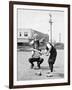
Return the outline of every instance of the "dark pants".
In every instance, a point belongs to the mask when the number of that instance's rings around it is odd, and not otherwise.
[[[45,60],[42,58],[29,58],[29,62],[31,63],[33,69],[34,64],[33,63],[33,62],[37,62],[37,65],[40,69],[40,64]]]
[[[56,52],[52,54],[51,54],[48,60],[50,70],[51,70],[52,73],[53,71],[53,65],[55,62],[57,54],[57,52]]]

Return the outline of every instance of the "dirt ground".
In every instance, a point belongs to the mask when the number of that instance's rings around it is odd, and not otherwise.
[[[41,65],[41,69],[39,69],[37,68],[37,64],[35,61],[34,66],[35,64],[34,69],[31,69],[30,67],[31,65],[28,60],[31,56],[31,52],[23,51],[18,51],[17,54],[17,62],[18,60],[17,67],[18,67],[17,70],[17,79],[18,81],[29,80],[40,80],[49,79],[64,78],[64,50],[57,50],[57,56],[56,61],[54,65],[54,69],[53,76],[49,77],[48,76],[49,67],[48,64],[48,57],[46,56],[42,56],[44,59],[44,61]],[[39,75],[40,74],[42,75]]]

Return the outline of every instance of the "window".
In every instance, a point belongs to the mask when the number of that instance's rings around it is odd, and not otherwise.
[[[26,36],[28,36],[28,32],[24,32],[24,36],[28,37]]]
[[[21,38],[22,35],[20,31],[19,35]]]

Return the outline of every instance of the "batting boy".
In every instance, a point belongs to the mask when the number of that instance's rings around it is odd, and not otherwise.
[[[49,55],[49,59],[48,60],[50,71],[53,72],[53,66],[55,62],[57,54],[57,52],[53,45],[49,43],[46,43],[46,54]]]

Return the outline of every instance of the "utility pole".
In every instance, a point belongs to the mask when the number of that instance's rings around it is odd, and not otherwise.
[[[59,42],[61,42],[61,33],[59,33]]]
[[[52,16],[53,15],[49,14],[50,18],[49,22],[50,24],[50,41],[52,44],[52,22],[53,24],[52,20]]]

